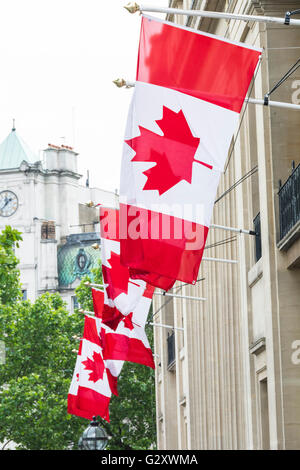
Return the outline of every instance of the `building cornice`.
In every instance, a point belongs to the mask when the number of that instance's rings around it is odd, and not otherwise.
[[[279,1],[273,0],[250,0],[250,1],[257,13],[269,15],[271,11],[275,15],[277,13],[281,15],[288,11],[292,11],[300,8],[300,0],[292,0],[287,2],[283,0]]]
[[[250,345],[249,350],[251,354],[257,355],[259,354],[266,349],[266,338],[264,337],[262,337],[260,338]]]
[[[37,174],[41,175],[45,177],[56,176],[62,177],[67,176],[78,180],[82,178],[81,174],[73,172],[69,170],[57,170],[55,169],[51,170],[47,170],[43,169],[41,164],[37,165],[35,164],[31,165],[24,161],[18,168],[2,169],[0,171],[0,175],[9,174],[23,173],[28,174]]]

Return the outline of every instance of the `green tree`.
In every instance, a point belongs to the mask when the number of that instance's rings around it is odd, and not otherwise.
[[[156,447],[155,397],[155,379],[154,372],[151,368],[138,364],[125,362],[118,378],[118,389],[119,397],[112,396],[109,409],[110,415],[110,424],[101,419],[101,426],[105,428],[110,438],[107,448],[109,450],[148,450]],[[93,310],[93,303],[91,293],[91,289],[85,285],[86,281],[102,284],[101,268],[93,271],[93,279],[87,276],[82,280],[76,291],[76,295],[79,302],[82,307],[87,310]],[[153,346],[153,330],[150,326],[146,326],[146,333],[151,346]]]
[[[39,297],[33,305],[28,301],[21,301],[12,306],[0,305],[0,337],[5,342],[6,350],[6,359],[5,364],[0,366],[0,442],[6,443],[9,439],[17,444],[17,448],[24,449],[66,449],[72,447],[76,443],[86,421],[68,414],[67,409],[67,395],[73,373],[76,357],[72,350],[77,347],[76,341],[73,337],[81,334],[83,326],[83,318],[79,315],[70,315],[66,309],[60,295],[47,293]]]
[[[59,295],[47,293],[41,296],[33,303],[21,300],[22,294],[19,279],[18,261],[14,253],[14,247],[21,239],[21,234],[7,226],[0,236],[0,339],[5,345],[6,355],[4,364],[0,364],[0,439],[1,447],[7,448],[10,441],[14,442],[18,449],[70,449],[77,441],[87,421],[67,413],[67,396],[77,356],[71,351],[78,348],[78,342],[72,337],[82,334],[83,324],[83,317],[78,314],[70,315]]]
[[[78,350],[79,344],[75,337],[81,337],[83,332],[84,316],[78,313],[70,314],[59,295],[47,293],[42,295],[33,303],[21,300],[22,294],[19,278],[18,261],[14,253],[14,247],[21,239],[20,233],[7,227],[0,236],[0,340],[5,344],[6,354],[5,363],[0,365],[0,448],[8,448],[11,441],[15,443],[17,449],[36,450],[76,449],[78,440],[83,430],[88,424],[87,420],[67,413],[67,396],[74,369],[76,358],[74,350]],[[155,446],[154,372],[147,367],[130,363],[125,363],[119,379],[119,397],[113,396],[110,407],[111,422],[101,421],[111,438],[107,449],[148,449]],[[77,297],[82,307],[92,310],[91,290],[83,283],[91,278],[84,278],[77,290]],[[93,282],[102,282],[100,266],[94,273]],[[152,342],[152,332],[151,327],[147,334]]]
[[[22,294],[20,286],[20,281],[19,279],[20,275],[18,267],[19,260],[15,257],[14,246],[20,247],[18,242],[22,240],[21,233],[16,230],[11,228],[11,226],[6,226],[2,233],[0,235],[0,304],[11,304],[21,298]]]

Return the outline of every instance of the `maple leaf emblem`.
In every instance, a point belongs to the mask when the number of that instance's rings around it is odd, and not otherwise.
[[[125,316],[124,315],[123,321],[125,328],[128,328],[129,330],[133,330],[134,328],[132,320],[133,312],[131,312],[131,313]]]
[[[128,268],[123,266],[120,261],[120,255],[119,255],[111,251],[111,256],[108,261],[111,267],[112,268],[102,265],[102,271],[105,284],[107,284],[106,291],[109,298],[113,300],[117,297],[122,293],[128,294],[129,271]]]
[[[102,319],[103,324],[104,324],[110,327],[111,329],[116,330],[117,327],[120,322],[123,318],[123,315],[118,311],[116,307],[111,307],[107,305],[104,305]]]
[[[163,132],[163,136],[153,132],[139,125],[141,135],[125,141],[137,154],[132,158],[131,162],[152,162],[156,164],[149,169],[143,172],[147,177],[147,181],[142,190],[157,190],[161,195],[183,180],[191,184],[192,180],[192,168],[194,162],[200,163],[210,168],[213,168],[207,164],[194,159],[194,157],[200,142],[200,138],[193,136],[184,114],[182,110],[176,113],[163,105],[163,118],[155,121]]]
[[[93,357],[92,359],[88,358],[87,359],[86,361],[82,361],[82,363],[85,367],[86,371],[87,370],[93,371],[89,374],[89,381],[93,381],[94,383],[101,379],[102,381],[105,365],[104,367],[104,362],[102,358],[100,353],[93,352]]]

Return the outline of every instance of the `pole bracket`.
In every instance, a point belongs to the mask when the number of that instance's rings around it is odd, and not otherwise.
[[[124,7],[129,13],[133,14],[139,11],[140,11],[140,6],[135,2],[131,2],[129,3],[125,6]]]
[[[285,15],[285,19],[284,24],[286,25],[290,25],[290,20],[291,12],[289,11],[287,11]]]
[[[296,9],[298,10],[291,11],[287,11],[285,15],[285,16],[284,24],[286,25],[290,25],[290,20],[292,15],[298,14],[300,13],[300,9]]]
[[[263,102],[264,106],[268,106],[269,104],[269,94],[266,94],[264,97],[264,104]]]

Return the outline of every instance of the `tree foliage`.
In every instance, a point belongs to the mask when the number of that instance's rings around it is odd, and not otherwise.
[[[59,295],[47,293],[41,296],[33,303],[21,300],[22,294],[19,278],[18,261],[14,253],[14,244],[21,240],[20,233],[7,227],[0,236],[0,339],[5,346],[5,363],[0,365],[0,437],[1,447],[7,448],[12,440],[17,449],[64,449],[72,447],[77,440],[87,421],[67,414],[67,395],[74,368],[76,357],[72,350],[77,344],[73,336],[82,334],[83,318],[79,315],[70,315]]]
[[[0,235],[0,304],[10,304],[20,299],[22,295],[20,287],[18,263],[19,261],[16,257],[14,251],[14,247],[19,245],[19,241],[22,241],[21,233],[7,225],[6,227]]]
[[[64,449],[68,448],[76,443],[86,421],[67,414],[67,395],[74,368],[76,357],[72,351],[77,344],[73,337],[81,333],[83,326],[83,319],[78,315],[70,315],[66,309],[59,294],[43,294],[32,304],[28,301],[21,301],[11,306],[1,305],[0,337],[4,340],[6,348],[6,357],[5,364],[0,366],[0,442],[11,440],[17,444],[17,448],[26,449]]]
[[[5,345],[6,354],[5,363],[0,365],[0,448],[9,448],[12,441],[17,449],[40,450],[72,449],[77,447],[79,437],[89,422],[84,419],[67,413],[67,396],[74,369],[76,357],[73,351],[78,349],[79,344],[75,337],[82,337],[84,316],[78,313],[69,314],[59,294],[44,293],[33,303],[23,300],[19,277],[18,261],[14,253],[14,247],[21,239],[21,234],[7,226],[0,236],[0,339]],[[153,370],[143,366],[125,362],[119,381],[119,397],[112,396],[110,408],[111,423],[101,420],[101,424],[107,431],[111,438],[107,449],[149,449],[155,441],[154,376]],[[83,283],[91,278],[83,279],[76,291],[79,303],[86,309],[92,310],[91,290]],[[101,268],[94,271],[93,282],[102,283]],[[152,334],[151,328],[147,335],[151,342]]]

